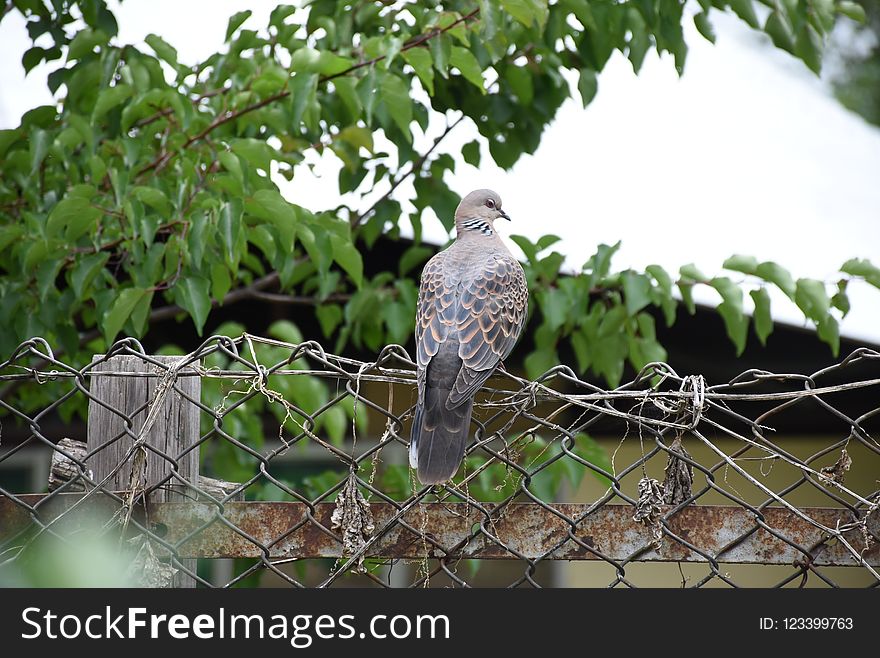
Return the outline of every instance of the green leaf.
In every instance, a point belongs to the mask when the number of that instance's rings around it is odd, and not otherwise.
[[[737,356],[742,355],[746,344],[748,332],[748,319],[743,312],[741,308],[737,308],[733,305],[727,302],[723,302],[717,307],[717,311],[724,321],[728,336],[735,346]]]
[[[462,155],[466,163],[475,167],[479,167],[481,154],[479,140],[474,140],[462,146]]]
[[[279,320],[274,322],[269,326],[268,333],[272,337],[285,342],[293,344],[298,344],[302,343],[304,339],[301,330],[292,322],[288,320]],[[293,364],[296,369],[303,369],[306,367],[304,361],[298,361]]]
[[[600,244],[597,248],[597,252],[584,264],[583,269],[591,272],[590,282],[592,286],[608,275],[610,271],[610,267],[613,256],[619,249],[621,245],[620,241],[611,246],[604,244]]]
[[[454,45],[451,50],[450,64],[459,70],[462,76],[478,88],[484,94],[486,93],[482,73],[482,68],[474,56],[468,49]]]
[[[680,281],[679,280],[678,285],[682,298],[682,300],[689,314],[694,315],[696,311],[696,306],[693,297],[693,284]]]
[[[578,433],[575,437],[575,446],[573,452],[586,461],[612,475],[614,471],[609,455],[606,450],[596,441],[591,437],[585,433]],[[590,470],[594,477],[600,481],[603,486],[611,486],[611,481],[607,477],[594,471]]]
[[[795,302],[804,313],[806,317],[817,323],[821,322],[827,315],[830,308],[830,301],[824,283],[818,280],[802,278],[796,282]]]
[[[41,63],[48,53],[48,51],[41,47],[32,47],[23,54],[21,62],[26,74],[30,72],[35,67]]]
[[[759,264],[755,270],[754,274],[758,277],[766,281],[773,283],[791,299],[793,299],[795,294],[795,284],[791,275],[787,270],[776,263],[767,261]]]
[[[116,299],[112,304],[103,319],[102,326],[104,335],[108,345],[113,341],[131,315],[137,305],[149,292],[143,288],[133,287],[124,289],[118,292]]]
[[[847,287],[848,281],[844,279],[838,282],[838,292],[831,297],[831,305],[841,311],[843,318],[850,312],[850,302],[846,291]]]
[[[279,235],[283,244],[278,246],[285,250],[292,251],[294,244],[298,219],[295,207],[283,198],[280,193],[275,190],[259,190],[254,196],[255,205],[248,208],[250,212],[260,218],[270,222],[278,229]]]
[[[569,337],[571,345],[575,354],[578,367],[578,372],[582,374],[586,372],[592,362],[590,346],[590,341],[583,331],[575,331]]]
[[[433,62],[430,50],[423,48],[412,48],[401,53],[402,57],[413,69],[425,88],[432,97],[434,94],[434,79]]]
[[[277,248],[277,243],[279,243],[277,231],[272,231],[266,224],[260,224],[249,227],[247,234],[247,238],[249,242],[255,245],[262,251],[266,258],[271,263],[276,264]],[[284,249],[284,255],[289,254],[288,249]]]
[[[364,127],[351,125],[346,127],[339,132],[335,139],[346,142],[357,149],[362,147],[371,153],[374,151],[373,133],[368,129]]]
[[[101,90],[98,94],[92,115],[93,121],[101,118],[109,111],[123,102],[133,95],[134,91],[132,87],[126,84],[118,84],[118,85]]]
[[[95,277],[99,273],[109,257],[109,253],[103,252],[89,255],[77,260],[71,272],[70,277],[71,283],[76,299],[80,300],[84,300],[84,294]]]
[[[204,277],[193,275],[178,281],[174,287],[175,299],[176,303],[188,312],[194,323],[198,334],[201,335],[209,312],[211,308],[211,302],[209,292],[209,281]]]
[[[231,288],[232,282],[229,270],[223,263],[215,262],[211,265],[211,289],[212,297],[221,305],[226,295]]]
[[[40,302],[44,304],[50,291],[56,290],[55,283],[59,272],[65,261],[58,259],[44,259],[37,268],[35,278],[37,282],[38,296]]]
[[[11,225],[0,226],[0,252],[2,252],[8,245],[21,238],[25,231],[23,227],[15,224],[9,224]]]
[[[759,340],[762,345],[766,345],[766,341],[773,329],[773,323],[770,311],[770,299],[769,294],[764,287],[750,291],[750,295],[754,303],[754,312],[753,317],[755,330]]]
[[[229,151],[221,151],[217,156],[220,163],[237,181],[242,182],[244,181],[243,171],[240,160],[237,155]]]
[[[546,234],[537,239],[536,245],[538,252],[540,252],[561,241],[561,239],[559,236],[552,234]]]
[[[341,307],[336,304],[322,304],[316,308],[316,315],[321,326],[322,332],[325,337],[329,338],[343,320],[343,313]]]
[[[719,292],[724,301],[716,308],[724,321],[728,336],[735,345],[738,356],[742,354],[745,348],[748,332],[748,319],[743,310],[742,290],[732,281],[726,277],[715,277],[708,283]]]
[[[338,405],[327,410],[319,416],[319,420],[323,421],[323,425],[332,444],[341,447],[348,425],[344,410]]]
[[[721,296],[723,301],[728,302],[742,311],[742,291],[737,284],[727,277],[716,277],[708,282]]]
[[[542,313],[549,328],[555,333],[565,323],[569,315],[570,309],[570,301],[563,291],[558,288],[549,288],[538,292],[537,297],[539,301]]]
[[[849,0],[841,0],[837,5],[837,11],[842,14],[862,24],[866,23],[866,15],[864,7],[856,2],[853,2]]]
[[[270,19],[269,24],[276,27],[283,27],[285,19],[292,15],[296,12],[296,5],[288,5],[280,4],[270,13]]]
[[[817,324],[818,334],[819,338],[830,346],[834,357],[839,356],[840,346],[839,326],[837,320],[832,315],[828,314]]]
[[[592,368],[597,375],[604,377],[610,387],[615,388],[619,385],[623,374],[628,348],[625,334],[618,332],[604,336],[593,344],[591,351],[593,359]]]
[[[224,41],[227,43],[235,32],[252,14],[252,10],[245,10],[233,14],[229,19]]]
[[[48,131],[36,128],[31,131],[30,136],[30,156],[31,166],[30,175],[34,176],[37,172],[46,156],[50,144]]]
[[[274,152],[272,148],[264,141],[251,138],[233,140],[231,144],[232,151],[243,158],[249,164],[269,174],[271,170],[271,164]]]
[[[321,51],[308,47],[303,47],[294,51],[291,60],[291,70],[295,72],[317,73],[323,76],[332,76],[337,75],[352,67],[354,63],[351,59],[340,56],[330,51]]]
[[[335,234],[331,234],[330,239],[333,257],[333,260],[339,264],[349,275],[354,283],[360,288],[363,281],[363,261],[360,253],[350,240],[347,240]]]
[[[240,200],[234,199],[222,205],[218,220],[219,235],[221,239],[221,243],[224,249],[224,255],[227,265],[232,268],[236,268],[239,261],[238,246],[238,240],[241,229],[241,218],[242,212]]]
[[[398,126],[406,139],[411,142],[412,138],[409,126],[412,120],[412,114],[413,108],[408,87],[400,77],[386,73],[381,76],[380,85],[380,91],[381,101],[387,109],[392,118]]]
[[[503,24],[503,20],[497,0],[479,0],[480,16],[480,22],[482,26],[482,35],[486,41],[492,41]]]
[[[178,64],[178,55],[176,49],[159,36],[154,34],[150,34],[145,37],[144,41],[153,49],[157,56],[166,62],[171,66],[176,68]]]
[[[429,40],[429,48],[431,53],[434,66],[443,78],[448,78],[448,73],[449,62],[451,55],[451,40],[449,36],[445,34],[441,34]]]
[[[0,131],[0,159],[4,156],[10,147],[22,137],[22,132],[17,129],[5,129]]]
[[[397,344],[405,344],[412,333],[414,328],[414,315],[411,310],[407,305],[397,302],[391,302],[383,305],[380,312],[385,323],[388,328],[388,337],[390,342]]]
[[[301,242],[313,264],[322,275],[326,275],[328,269],[330,264],[330,255],[324,249],[319,249],[314,232],[304,223],[300,223],[297,227],[296,236]]]
[[[36,268],[45,260],[51,249],[49,243],[45,240],[38,240],[31,243],[26,252],[23,263],[25,271],[29,271]]]
[[[542,28],[546,21],[547,17],[547,0],[501,0],[500,3],[503,9],[516,20],[525,26],[530,27],[535,24]]]
[[[640,310],[650,303],[650,293],[651,285],[649,280],[646,276],[630,271],[623,273],[623,286],[625,306],[628,315],[633,316]]]
[[[769,15],[765,24],[764,30],[771,38],[774,44],[779,48],[791,53],[795,52],[795,39],[787,18],[777,11],[772,11]]]
[[[812,71],[818,75],[821,71],[823,47],[822,39],[813,26],[809,24],[805,24],[798,32],[794,46],[794,54],[802,60]]]
[[[303,116],[307,107],[315,100],[317,91],[318,77],[318,73],[299,73],[293,76],[290,86],[290,98],[291,110],[289,120],[290,128],[295,134],[299,132]],[[336,88],[341,88],[338,84]]]
[[[880,288],[880,268],[874,265],[867,259],[862,259],[854,258],[845,262],[841,268],[841,271],[852,276],[861,277],[870,284],[876,287]]]
[[[95,47],[106,45],[109,41],[109,37],[102,30],[94,30],[90,28],[85,28],[77,33],[71,42],[68,51],[68,61],[82,58],[93,51]]]
[[[144,186],[138,186],[132,189],[133,196],[145,204],[156,210],[165,217],[168,217],[171,211],[171,206],[165,194],[157,188]]]
[[[662,266],[653,264],[646,267],[646,272],[655,279],[662,290],[670,295],[672,291],[672,281],[670,276]]]
[[[673,296],[673,283],[669,274],[660,265],[649,265],[646,269],[646,273],[653,277],[658,285],[660,293],[660,304],[664,314],[664,318],[667,326],[672,326],[675,320],[677,308],[677,303]]]
[[[559,364],[559,360],[555,350],[548,349],[534,351],[526,357],[524,361],[527,377],[533,381],[555,366]]]
[[[529,238],[519,235],[510,235],[509,238],[520,247],[529,262],[533,263],[537,263],[537,255],[538,251],[536,247]]]
[[[752,0],[730,0],[729,4],[731,9],[743,20],[751,27],[756,29],[759,28],[759,23],[757,15],[755,12]]]
[[[531,74],[528,68],[524,66],[523,67],[512,65],[504,68],[504,77],[510,85],[520,103],[524,105],[528,105],[532,103],[534,98],[534,85]]]
[[[713,27],[706,12],[701,12],[694,15],[694,24],[701,35],[713,44],[716,42],[716,35]]]
[[[361,119],[361,114],[364,108],[360,98],[358,94],[356,81],[349,77],[344,76],[339,78],[334,79],[332,83],[336,93],[342,100],[349,113],[351,121],[355,121]]]
[[[398,273],[401,278],[406,277],[411,270],[418,265],[425,262],[433,254],[434,250],[427,247],[417,245],[413,245],[406,250],[402,256],[398,268]]]
[[[692,263],[681,266],[679,272],[681,277],[697,282],[704,282],[708,280],[708,277],[704,274]]]
[[[757,259],[752,256],[734,255],[724,261],[723,266],[726,269],[741,272],[747,274],[755,274],[758,267]]]
[[[48,237],[58,237],[64,230],[64,238],[71,243],[90,230],[103,213],[92,206],[88,200],[80,197],[71,197],[62,200],[52,209],[47,220],[46,229]]]
[[[130,319],[134,332],[137,337],[142,337],[146,332],[148,328],[149,313],[151,309],[151,304],[154,294],[154,290],[147,290],[147,293],[141,297],[130,315]]]
[[[581,96],[583,107],[586,108],[597,94],[598,88],[598,79],[595,71],[588,68],[580,69],[578,84],[578,90]]]
[[[549,281],[554,281],[558,278],[560,270],[565,258],[561,253],[554,251],[537,261],[537,270],[542,277]]]

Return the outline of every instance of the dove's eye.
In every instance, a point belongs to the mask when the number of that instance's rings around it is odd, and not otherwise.
[[[494,199],[490,198],[486,200],[485,204],[488,208],[493,209],[495,209],[496,205]]]

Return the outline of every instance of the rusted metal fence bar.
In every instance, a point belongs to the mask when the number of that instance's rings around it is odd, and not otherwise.
[[[426,503],[413,508],[396,522],[389,522],[400,508],[385,502],[370,505],[377,533],[385,532],[369,552],[368,557],[419,559],[426,557],[484,559],[596,560],[600,559],[654,561],[704,562],[706,557],[667,537],[658,548],[654,547],[652,529],[633,519],[633,507],[625,505],[607,505],[591,510],[589,505],[553,503],[553,512],[538,504],[516,503],[507,506],[496,518],[494,505],[486,504],[483,513],[465,503]],[[319,503],[313,507],[294,502],[238,502],[225,504],[221,509],[213,503],[172,503],[151,504],[149,512],[149,526],[160,533],[163,541],[175,547],[179,558],[260,558],[265,548],[271,558],[345,558],[342,539],[331,528],[335,503]],[[762,510],[760,525],[754,513],[737,506],[688,506],[676,511],[663,507],[668,531],[723,563],[789,565],[808,557],[814,566],[855,566],[854,558],[839,544],[784,508],[769,507]],[[0,531],[0,541],[30,521],[26,508],[0,496],[0,516],[5,522]],[[802,513],[830,527],[846,526],[854,521],[850,511],[831,508],[803,508]],[[855,527],[844,534],[850,543],[865,549],[861,556],[871,566],[880,566],[880,543],[866,543],[863,531]],[[41,517],[44,523],[64,513],[77,495],[68,493],[46,508]],[[93,507],[93,513],[109,516],[115,508],[109,499]],[[869,516],[866,530],[880,535],[880,517]],[[26,504],[35,507],[43,496],[27,495],[18,497]],[[407,528],[430,527],[430,541]],[[796,546],[813,547],[808,556]],[[582,520],[572,524],[559,517]]]

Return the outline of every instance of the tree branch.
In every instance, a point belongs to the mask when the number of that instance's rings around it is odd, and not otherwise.
[[[430,155],[447,135],[458,125],[464,120],[465,116],[464,114],[451,124],[448,125],[444,132],[435,139],[431,147],[417,160],[412,163],[410,168],[405,173],[401,175],[392,183],[390,188],[365,211],[357,215],[352,219],[351,224],[352,229],[357,228],[368,215],[383,201],[390,197],[397,187],[401,184],[410,176],[419,170]]]
[[[136,121],[133,126],[135,128],[140,128],[150,124],[160,119],[173,113],[175,109],[169,107],[158,111],[154,114]],[[195,98],[190,100],[193,105],[197,105],[200,101],[225,93],[231,88],[225,87],[217,89],[202,94]]]
[[[201,140],[218,128],[248,113],[252,112],[289,96],[291,92],[286,89],[258,102],[235,111],[226,113],[216,118],[204,129],[186,141],[178,151],[160,153],[154,160],[139,170],[135,175],[135,180],[150,171],[161,169],[178,153],[188,148],[194,143]],[[436,28],[410,41],[401,48],[401,52],[423,45],[431,39],[443,34],[463,23],[475,17],[479,12],[478,8],[443,28]],[[356,64],[338,73],[321,77],[318,83],[323,83],[348,74],[362,68],[370,66],[384,60],[387,56],[383,55]]]
[[[221,302],[211,301],[212,308],[223,305],[231,304],[248,299],[254,298],[256,294],[275,284],[280,280],[277,272],[272,272],[256,280],[247,286],[235,289],[227,293]],[[148,324],[171,318],[180,313],[186,312],[183,308],[175,304],[153,309],[148,316]],[[96,333],[96,337],[101,334],[96,330],[92,330]]]
[[[332,294],[325,298],[321,298],[313,296],[300,296],[258,291],[254,291],[249,296],[254,299],[274,303],[294,305],[316,306],[323,303],[345,302],[351,299],[352,295],[344,293]]]

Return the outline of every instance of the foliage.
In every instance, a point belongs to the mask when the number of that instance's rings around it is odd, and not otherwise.
[[[560,105],[574,92],[563,74],[577,74],[577,91],[586,105],[597,93],[598,74],[615,51],[623,53],[638,71],[649,48],[668,55],[682,72],[688,50],[683,37],[684,3],[677,0],[610,2],[603,0],[492,0],[358,5],[318,0],[306,8],[278,5],[266,26],[252,25],[250,10],[230,17],[224,49],[193,66],[179,61],[176,49],[157,35],[147,36],[145,50],[117,41],[117,22],[102,0],[16,0],[36,44],[22,58],[26,71],[43,61],[59,61],[47,82],[63,101],[27,112],[19,127],[0,132],[0,353],[8,353],[24,338],[40,334],[81,360],[123,334],[143,336],[160,317],[188,317],[202,333],[214,308],[276,290],[295,303],[313,306],[324,334],[340,350],[349,344],[373,351],[386,342],[407,342],[411,336],[420,267],[433,251],[417,243],[429,207],[449,230],[457,198],[444,181],[456,162],[442,147],[443,138],[465,118],[476,126],[481,138],[463,148],[465,160],[477,164],[485,151],[503,168],[535,150]],[[682,267],[677,281],[656,264],[640,271],[612,272],[609,262],[617,246],[602,246],[575,276],[560,276],[561,254],[547,251],[557,239],[549,235],[534,244],[520,236],[537,316],[536,349],[525,361],[531,376],[558,362],[559,346],[570,343],[580,371],[590,370],[615,386],[627,361],[634,367],[666,357],[648,307],[658,308],[672,325],[680,299],[693,313],[692,286],[712,286],[721,300],[718,310],[739,353],[745,346],[750,321],[744,312],[742,283],[725,276],[707,277],[691,266]],[[880,270],[864,260],[845,264],[839,284],[794,278],[778,265],[735,255],[723,267],[744,276],[756,308],[753,324],[762,342],[773,329],[766,286],[776,286],[797,303],[827,343],[837,350],[837,317],[847,311],[846,284],[853,277],[877,283]],[[696,25],[711,40],[710,12],[729,10],[816,69],[823,41],[839,12],[853,13],[847,1],[768,3],[768,19],[760,23],[751,0],[701,0]],[[314,213],[282,197],[274,180],[302,174],[307,154],[340,159],[339,191],[359,198],[385,192],[364,210],[328,200],[326,209]],[[402,222],[410,222],[417,239],[396,268],[365,276],[363,255],[381,235],[397,238]],[[414,135],[426,134],[430,118],[445,117],[448,127],[424,153],[413,149]],[[415,211],[406,215],[391,193],[408,177],[413,177]]]
[[[858,0],[849,7],[848,16],[858,22],[835,34],[830,44],[840,64],[831,71],[831,82],[836,96],[844,106],[860,115],[870,123],[880,126],[880,0]],[[861,47],[853,47],[854,44],[862,44]]]

